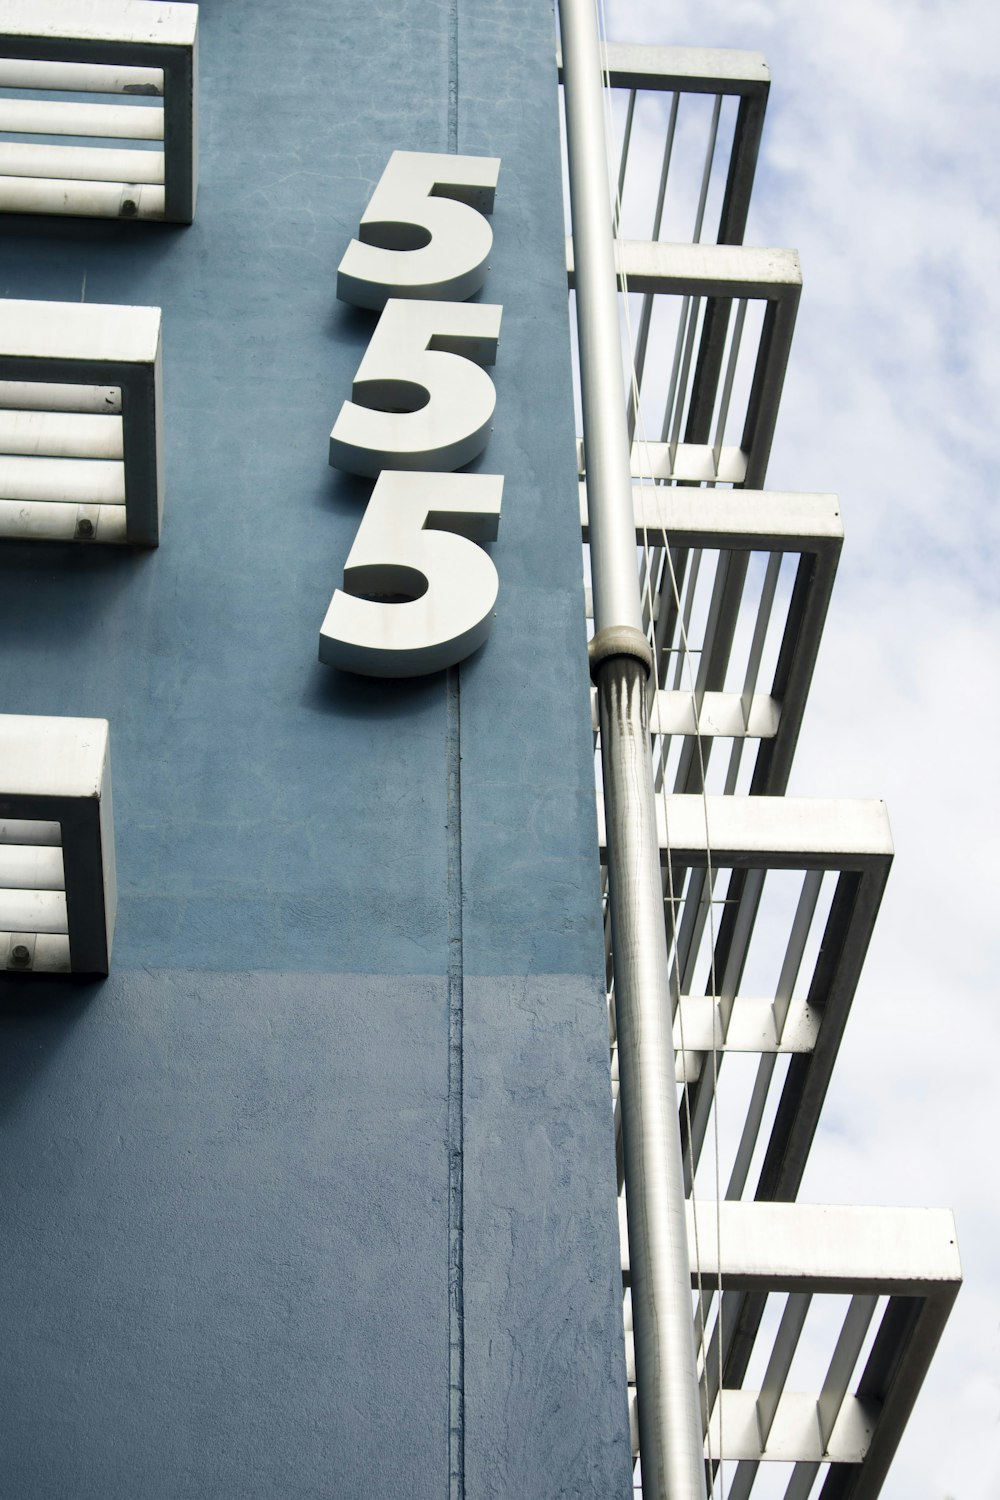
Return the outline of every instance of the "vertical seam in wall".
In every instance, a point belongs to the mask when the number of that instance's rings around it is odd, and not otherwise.
[[[447,671],[447,850],[449,1047],[448,1062],[448,1219],[449,1395],[449,1500],[464,1500],[464,1317],[463,1294],[463,969],[464,965],[462,899],[460,685],[459,667],[453,666]]]
[[[449,45],[448,70],[448,152],[455,154],[458,150],[458,64],[459,60],[458,37],[458,0],[449,0]]]
[[[463,1153],[464,1146],[463,1059],[464,985],[461,794],[460,673],[457,664],[447,670],[447,807],[449,1056],[448,1061],[448,1196],[449,1214],[448,1263],[449,1351],[449,1500],[465,1500],[464,1431],[464,1316],[463,1257],[464,1208]],[[447,150],[454,155],[458,148],[458,0],[449,0],[448,27],[448,83]]]

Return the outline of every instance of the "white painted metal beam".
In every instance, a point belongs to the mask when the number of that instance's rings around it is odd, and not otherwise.
[[[692,1289],[701,1281],[732,1288],[774,1291],[915,1297],[956,1294],[962,1279],[954,1217],[948,1209],[728,1201],[720,1203],[703,1199],[687,1204],[689,1244],[698,1246],[697,1261],[692,1249]],[[619,1223],[623,1248],[622,1269],[628,1274],[627,1223],[623,1199],[619,1199]]]
[[[741,695],[733,693],[706,693],[701,696],[700,712],[696,714],[694,694],[681,690],[658,690],[650,706],[650,730],[652,734],[669,735],[692,735],[697,732],[703,737],[772,738],[777,734],[781,715],[780,705],[767,694],[754,694],[747,713]],[[596,692],[591,690],[592,724],[595,731],[598,727]]]
[[[772,302],[797,301],[802,289],[802,272],[798,253],[793,249],[748,247],[743,245],[671,243],[660,241],[620,241],[615,241],[615,259],[620,291],[627,285],[629,292],[673,295],[760,299]],[[572,238],[566,238],[567,275],[570,288],[575,288],[575,268]]]
[[[755,550],[815,551],[842,546],[844,533],[838,498],[834,495],[768,491],[689,490],[652,482],[633,482],[633,503],[637,541],[647,540],[650,545],[677,545],[712,548],[745,548]],[[583,541],[589,540],[585,479],[580,482],[579,498]]]
[[[611,87],[730,95],[766,94],[770,79],[768,64],[763,54],[755,51],[717,48],[694,48],[606,43],[602,48],[602,57]],[[561,72],[562,63],[560,56],[557,61]]]
[[[709,848],[715,867],[736,867],[860,869],[869,864],[889,864],[893,851],[885,804],[876,800],[668,795],[657,798],[658,831],[662,859],[671,858],[676,866],[704,865]],[[602,851],[604,847],[603,804],[598,794],[598,827]]]
[[[78,0],[4,0],[1,32],[5,48],[20,40],[28,44],[45,41],[67,50],[77,43],[133,47],[191,48],[197,37],[198,5],[188,3],[164,3],[160,0],[88,0],[83,4]]]

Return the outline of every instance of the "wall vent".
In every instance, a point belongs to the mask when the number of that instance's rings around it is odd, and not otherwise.
[[[163,493],[160,309],[152,308],[0,300],[0,538],[69,540],[153,546],[158,545]]]
[[[197,184],[197,5],[137,0],[3,0],[0,25],[0,211],[187,222],[193,221]]]
[[[108,722],[100,719],[0,715],[0,972],[67,972],[107,974],[109,967],[116,903]]]

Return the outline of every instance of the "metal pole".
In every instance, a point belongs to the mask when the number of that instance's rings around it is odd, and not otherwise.
[[[641,626],[630,466],[603,115],[603,83],[593,0],[560,0],[560,9],[595,625],[590,657],[599,700],[622,1118],[643,1493],[647,1500],[706,1500],[704,1442],[697,1380],[667,956],[646,695],[652,656]]]

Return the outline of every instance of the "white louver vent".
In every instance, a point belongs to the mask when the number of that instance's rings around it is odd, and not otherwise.
[[[105,720],[0,715],[0,969],[9,972],[73,972],[103,974],[108,973],[116,903],[108,724]]]
[[[196,117],[198,5],[135,0],[6,0],[0,8],[0,89],[11,92],[0,98],[0,211],[192,222],[197,183]]]
[[[71,540],[154,546],[158,544],[163,497],[160,404],[160,309],[0,300],[0,538]]]

